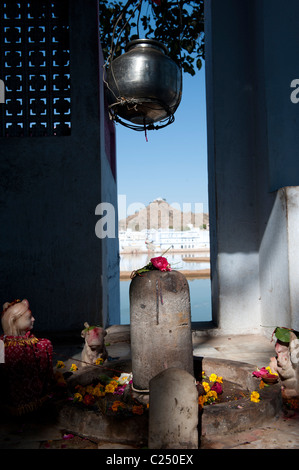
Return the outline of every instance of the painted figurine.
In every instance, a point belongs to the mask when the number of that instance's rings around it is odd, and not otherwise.
[[[82,361],[82,367],[87,366],[90,364],[95,364],[96,360],[100,358],[104,361],[108,358],[108,354],[104,342],[104,337],[108,334],[104,328],[94,326],[90,326],[86,321],[84,324],[85,328],[82,330],[81,335],[85,340],[85,344],[82,353],[81,357]]]
[[[40,407],[49,397],[50,392],[54,384],[54,379],[52,359],[53,351],[52,343],[47,339],[38,339],[31,332],[35,320],[29,307],[29,303],[27,299],[17,300],[10,303],[6,302],[3,306],[3,310],[1,316],[1,322],[4,334],[0,338],[4,343],[4,363],[0,365],[0,406],[11,414],[18,415],[34,410]]]
[[[276,357],[272,357],[270,363],[270,368],[275,372],[277,372],[281,381],[282,389],[282,396],[285,398],[299,397],[299,340],[295,334],[291,330],[290,335],[290,341],[287,343],[277,340],[275,347]]]

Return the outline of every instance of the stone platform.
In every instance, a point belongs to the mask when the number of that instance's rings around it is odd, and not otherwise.
[[[37,415],[16,420],[2,419],[0,427],[0,449],[70,448],[85,449],[93,448],[104,449],[121,449],[125,448],[136,449],[146,446],[147,428],[147,416],[141,416],[116,423],[110,420],[95,417],[94,413],[77,411],[70,404],[61,406],[57,417]],[[202,416],[201,449],[282,449],[299,448],[299,418],[297,412],[283,413],[280,403],[279,386],[274,385],[266,391],[267,395],[259,404],[251,403],[248,409],[240,402],[220,411],[223,404],[214,405],[206,408]],[[202,366],[208,373],[217,370],[217,374],[232,380],[236,380],[234,362],[238,361],[239,378],[244,385],[245,376],[249,386],[252,386],[251,372],[257,367],[267,366],[270,358],[274,353],[274,346],[267,338],[257,335],[221,337],[198,336],[193,336],[194,355],[203,361]],[[109,356],[115,359],[108,364],[114,367],[130,368],[130,352],[129,331],[127,327],[111,327],[107,339]],[[63,360],[67,365],[80,360],[82,344],[68,342],[64,344],[53,342],[57,360]],[[62,437],[72,435],[70,440]],[[247,364],[250,357],[251,363]],[[221,414],[223,419],[218,419]]]

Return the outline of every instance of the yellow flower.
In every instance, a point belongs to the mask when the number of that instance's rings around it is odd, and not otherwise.
[[[266,366],[266,371],[267,369],[270,374],[278,376],[278,374],[274,372],[272,372],[270,366],[268,366],[267,368]]]
[[[217,375],[213,373],[209,376],[209,381],[211,382],[215,382],[217,378]]]
[[[59,368],[64,368],[65,366],[64,362],[62,361],[57,361],[56,367]]]
[[[206,398],[210,399],[208,398],[211,398],[215,400],[219,397],[218,396],[216,392],[212,390],[211,390],[207,393]]]
[[[113,393],[115,389],[115,387],[110,383],[106,385],[105,390],[106,393]]]
[[[118,387],[118,382],[114,380],[111,380],[110,383],[114,388]]]
[[[103,391],[104,389],[104,385],[103,385],[100,383],[99,383],[93,388],[98,389],[99,389]]]
[[[81,402],[83,399],[82,395],[79,393],[75,393],[73,399],[74,397],[74,401],[76,401]]]
[[[210,391],[210,385],[206,382],[202,382],[202,386],[203,386],[206,393]]]
[[[94,387],[93,391],[93,395],[99,397],[105,396],[105,392],[104,392],[103,388],[97,386],[95,387]]]
[[[254,391],[251,393],[251,397],[250,398],[252,402],[258,403],[260,400],[260,396],[258,392]]]
[[[220,376],[221,377],[217,376],[216,382],[221,383],[223,383],[223,378]]]
[[[76,364],[72,364],[70,368],[71,373],[73,371],[77,371],[78,369],[77,365]]]
[[[100,358],[100,357],[96,359],[95,364],[96,365],[102,365],[104,361],[103,362],[103,358]]]

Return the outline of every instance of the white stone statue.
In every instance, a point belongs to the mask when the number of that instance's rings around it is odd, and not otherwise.
[[[297,397],[299,397],[299,340],[295,334],[290,330],[290,343],[285,343],[279,340],[276,341],[275,349],[277,356],[271,358],[270,366],[271,370],[278,373],[282,386],[282,396],[287,399]]]

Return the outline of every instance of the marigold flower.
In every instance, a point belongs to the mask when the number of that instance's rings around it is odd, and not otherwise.
[[[251,397],[250,398],[252,402],[258,403],[260,400],[260,396],[258,392],[254,391],[251,393]]]
[[[116,400],[113,404],[111,408],[112,408],[112,410],[116,412],[116,410],[117,412],[119,408],[125,408],[125,404],[122,402],[118,400]]]
[[[81,402],[83,400],[83,396],[79,393],[78,392],[74,394],[74,398],[73,396],[75,402]]]
[[[79,370],[78,369],[78,368],[76,364],[72,364],[70,368],[70,370],[71,372]]]
[[[217,378],[217,375],[213,373],[209,376],[209,381],[211,382],[215,382]]]
[[[265,384],[263,380],[261,380],[259,386],[260,389],[263,389],[265,386]]]
[[[204,406],[205,400],[204,396],[202,395],[198,397],[198,403],[201,408]]]
[[[118,410],[119,404],[120,402],[115,401],[112,406],[112,408],[111,406],[112,410],[116,412]]]
[[[143,414],[143,406],[141,405],[137,406],[139,405],[135,405],[132,407],[132,411],[135,415],[136,414],[140,415]]]
[[[115,386],[110,383],[106,385],[105,390],[106,393],[113,393],[115,389]]]
[[[65,366],[64,362],[62,361],[57,361],[56,368],[64,368]]]
[[[206,393],[210,391],[210,385],[206,382],[202,382],[202,386],[203,386]]]
[[[100,397],[105,396],[105,392],[103,388],[98,387],[94,387],[93,391],[93,395],[97,397]]]
[[[101,359],[100,357],[96,359],[95,364],[96,365],[102,365],[104,361],[102,357]]]
[[[208,398],[212,398],[216,400],[218,397],[218,396],[216,392],[217,391],[211,390],[207,393],[206,397]]]
[[[216,382],[221,383],[223,383],[223,379],[222,376],[217,376]]]
[[[110,382],[110,386],[111,385],[115,388],[119,386],[117,385],[119,385],[117,381],[113,380],[111,380]]]

